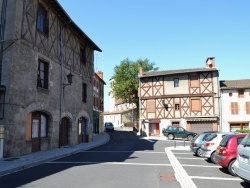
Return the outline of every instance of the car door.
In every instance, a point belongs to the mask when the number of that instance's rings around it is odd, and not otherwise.
[[[187,136],[184,128],[180,127],[178,127],[177,130],[176,137],[181,138],[186,138]]]

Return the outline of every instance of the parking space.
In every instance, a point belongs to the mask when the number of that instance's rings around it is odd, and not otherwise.
[[[189,149],[189,147],[185,146],[187,147],[182,147],[172,148],[171,151],[178,162],[174,163],[179,163],[182,168],[184,172],[180,172],[183,174],[187,174],[183,177],[191,180],[197,188],[206,188],[217,187],[224,188],[233,187],[235,188],[250,187],[250,185],[244,182],[244,181],[237,177],[232,176],[228,171],[224,169],[220,166],[209,161],[207,159],[195,156]]]

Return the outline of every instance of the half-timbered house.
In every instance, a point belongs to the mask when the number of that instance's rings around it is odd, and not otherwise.
[[[139,82],[139,92],[140,104],[139,108],[140,116],[140,130],[142,135],[162,135],[161,130],[167,126],[170,125],[180,126],[195,132],[199,132],[213,130],[218,130],[219,112],[219,72],[215,67],[215,61],[213,57],[207,59],[205,68],[182,69],[176,70],[145,72],[140,71]]]
[[[94,51],[102,51],[74,22],[56,0],[1,0],[1,26],[0,39],[1,37],[0,82],[1,87],[0,98],[1,102],[0,107],[0,123],[3,134],[2,139],[3,147],[0,148],[3,152],[3,157],[7,157],[16,156],[38,151],[78,144],[92,139],[93,125],[93,89],[94,61]]]

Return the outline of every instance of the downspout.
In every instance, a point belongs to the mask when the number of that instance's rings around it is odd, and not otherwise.
[[[4,36],[5,29],[6,17],[7,1],[8,0],[3,0],[2,3],[1,19],[0,32],[0,86],[2,83],[2,66],[3,56],[3,52]]]
[[[4,111],[5,107],[4,102],[5,104],[5,90],[6,92],[5,86],[2,86],[2,69],[3,57],[3,53],[4,35],[5,30],[6,16],[7,4],[7,0],[3,0],[2,3],[1,17],[0,34],[0,89],[3,88],[4,88],[3,93],[3,101],[2,99],[3,106],[3,117],[4,115]],[[0,158],[3,158],[3,151],[4,135],[5,129],[4,125],[0,125]]]

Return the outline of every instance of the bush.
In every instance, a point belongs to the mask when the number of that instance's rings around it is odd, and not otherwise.
[[[250,133],[250,130],[237,130],[234,132],[239,133]]]

